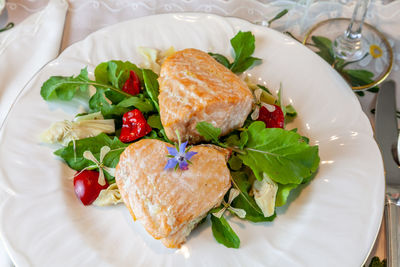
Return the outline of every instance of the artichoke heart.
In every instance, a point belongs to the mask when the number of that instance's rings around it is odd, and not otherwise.
[[[110,134],[115,132],[115,125],[113,119],[106,119],[102,116],[101,112],[97,112],[86,115],[76,117],[74,120],[70,121],[66,120],[58,122],[53,123],[50,127],[41,134],[40,138],[42,142],[49,143],[59,143],[65,146],[71,141],[96,136],[101,133],[105,133]]]
[[[162,62],[163,64],[164,59],[176,52],[174,51],[176,50],[172,47],[163,52],[161,52],[158,50],[153,48],[145,47],[138,47],[137,49],[138,53],[142,55],[144,59],[145,60],[141,63],[140,67],[150,69],[156,73],[159,74],[160,72]]]
[[[254,181],[252,189],[254,196],[254,198],[257,204],[263,213],[265,218],[273,215],[275,210],[275,204],[276,196],[278,189],[278,185],[273,181],[264,173],[263,174],[263,179],[262,181],[256,180]]]
[[[119,191],[118,187],[116,183],[113,183],[106,189],[101,190],[99,195],[93,203],[93,205],[98,206],[106,206],[114,204],[115,205],[124,201],[121,199],[121,195]]]

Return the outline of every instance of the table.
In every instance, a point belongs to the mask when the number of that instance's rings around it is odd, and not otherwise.
[[[338,17],[350,17],[354,6],[354,1],[341,0],[321,1],[304,0],[300,1],[280,0],[266,0],[262,1],[246,0],[172,0],[168,1],[158,0],[131,1],[125,0],[57,0],[61,3],[67,2],[69,6],[66,18],[60,51],[61,52],[72,44],[83,39],[89,34],[97,30],[119,22],[135,18],[154,14],[178,12],[201,12],[212,13],[225,16],[234,16],[254,22],[267,18],[271,18],[280,11],[286,8],[290,10],[286,16],[274,23],[271,27],[281,31],[287,30],[301,40],[307,29],[319,21],[329,18]],[[400,85],[400,30],[400,1],[391,2],[386,0],[373,2],[367,17],[367,21],[375,26],[386,34],[393,49],[395,57],[393,70],[389,78],[396,80]],[[43,9],[47,4],[48,0],[30,0],[26,1],[20,0],[9,0],[6,5],[10,20],[17,24],[23,21],[26,17]],[[374,117],[370,111],[374,107],[376,95],[368,92],[364,97],[359,97],[363,109],[370,119],[372,126]],[[379,234],[377,242],[371,255],[376,255],[384,259],[385,251],[385,241],[384,234]],[[1,266],[11,265],[4,252]],[[400,104],[399,91],[397,97]],[[382,227],[381,233],[385,231]]]

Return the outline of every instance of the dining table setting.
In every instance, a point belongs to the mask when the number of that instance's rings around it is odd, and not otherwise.
[[[321,266],[400,267],[399,221],[400,191],[400,139],[397,122],[400,115],[400,0],[0,0],[0,240],[0,266]],[[96,191],[94,197],[77,185],[91,174],[95,182],[81,182]]]

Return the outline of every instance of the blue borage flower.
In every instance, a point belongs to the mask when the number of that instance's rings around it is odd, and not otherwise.
[[[187,148],[186,147],[188,143],[187,141],[183,143],[181,143],[179,134],[180,133],[176,132],[178,139],[178,145],[176,145],[176,148],[167,146],[167,149],[169,153],[168,157],[170,158],[164,168],[164,170],[171,169],[175,169],[175,171],[178,167],[182,170],[186,170],[188,169],[188,165],[192,163],[190,160],[197,152],[190,152],[191,146]]]

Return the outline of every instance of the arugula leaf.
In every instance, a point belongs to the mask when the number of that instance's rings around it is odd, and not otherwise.
[[[159,110],[158,98],[159,92],[159,85],[157,80],[158,76],[158,75],[151,70],[147,69],[143,69],[142,72],[146,91],[151,99],[158,112]]]
[[[120,116],[129,111],[129,109],[117,105],[113,105],[109,103],[105,97],[106,89],[101,88],[97,88],[96,92],[89,100],[89,106],[92,112],[96,112],[101,111],[102,115],[106,118],[111,118],[115,116],[119,117]]]
[[[327,62],[330,64],[333,64],[335,60],[334,51],[333,53],[332,45],[332,41],[329,39],[325,37],[321,36],[312,36],[312,41],[313,41],[315,45],[315,46],[320,50],[316,53],[320,56]]]
[[[250,56],[254,53],[255,47],[255,38],[253,34],[249,31],[247,32],[243,32],[239,31],[230,41],[233,49],[234,49],[235,58],[233,63],[230,68],[234,73],[241,73],[250,68],[253,64],[261,62],[261,59]]]
[[[230,167],[232,170],[237,171],[241,169],[242,165],[242,161],[238,156],[234,155],[232,155],[228,161],[228,163]]]
[[[250,197],[248,193],[251,188],[252,184],[249,180],[247,174],[244,172],[231,172],[231,174],[235,188],[239,189],[240,193],[238,197],[236,197],[232,203],[232,207],[243,209],[247,212],[246,213],[245,219],[254,222],[258,222],[271,221],[277,216],[275,214],[269,217],[264,217],[263,213],[255,201],[253,197]]]
[[[104,165],[110,167],[115,168],[119,160],[120,155],[128,145],[123,143],[116,137],[112,138],[107,135],[103,133],[97,136],[83,139],[75,141],[75,150],[73,140],[67,146],[60,149],[54,152],[54,154],[60,157],[67,163],[69,167],[75,170],[80,171],[86,167],[94,165],[94,163],[84,158],[83,155],[84,151],[88,150],[92,152],[95,157],[99,160],[100,152],[101,147],[105,146],[109,146],[111,150],[105,157],[103,161]],[[107,180],[112,181],[113,180],[112,176],[106,174]]]
[[[212,229],[213,235],[217,242],[222,244],[229,248],[239,248],[240,244],[240,240],[239,238],[230,226],[226,219],[222,216],[218,218],[213,215],[211,215]]]
[[[285,205],[287,201],[287,199],[291,191],[297,187],[298,187],[298,184],[288,184],[284,185],[282,184],[278,184],[278,189],[275,202],[275,206],[278,207]]]
[[[143,113],[152,112],[156,111],[152,103],[149,98],[146,98],[143,94],[139,94],[134,96],[133,96],[121,101],[121,102],[116,105],[119,107],[127,108],[132,107],[134,107],[138,109]]]
[[[147,119],[147,123],[153,128],[160,129],[160,130],[164,128],[163,127],[160,119],[160,115],[152,115]]]
[[[248,137],[247,132],[244,131],[240,133],[240,136],[234,132],[229,135],[226,140],[224,144],[225,146],[233,148],[238,147],[239,149],[243,149],[248,140]],[[217,129],[216,127],[215,129]]]
[[[199,121],[196,125],[196,129],[200,135],[204,137],[206,141],[212,141],[217,144],[219,143],[219,139],[218,139],[221,133],[221,129],[219,128],[214,127],[212,124],[204,121],[200,122]]]
[[[238,156],[242,159],[243,163],[251,168],[258,180],[262,180],[262,173],[264,172],[273,180],[278,183],[285,184],[293,183],[300,184],[306,176],[307,178],[316,171],[319,163],[318,146],[310,146],[304,141],[302,136],[292,131],[288,131],[278,128],[266,128],[263,122],[258,121],[252,123],[248,129],[248,141],[245,146],[245,150],[248,154],[239,154]]]
[[[128,79],[130,70],[134,71],[138,76],[141,83],[143,80],[141,69],[134,64],[128,61],[124,62],[119,60],[113,60],[101,63],[95,68],[95,77],[96,81],[105,84],[112,85],[121,90],[126,80]]]
[[[79,76],[73,77],[53,76],[50,78],[42,85],[40,94],[44,100],[50,100],[54,98],[58,98],[58,99],[66,101],[71,100],[78,91],[84,92],[88,92],[88,81],[89,81],[87,68],[81,69]]]
[[[221,64],[225,66],[226,68],[230,69],[231,65],[232,65],[226,57],[220,54],[213,53],[209,52],[208,54],[210,55],[217,61]]]

